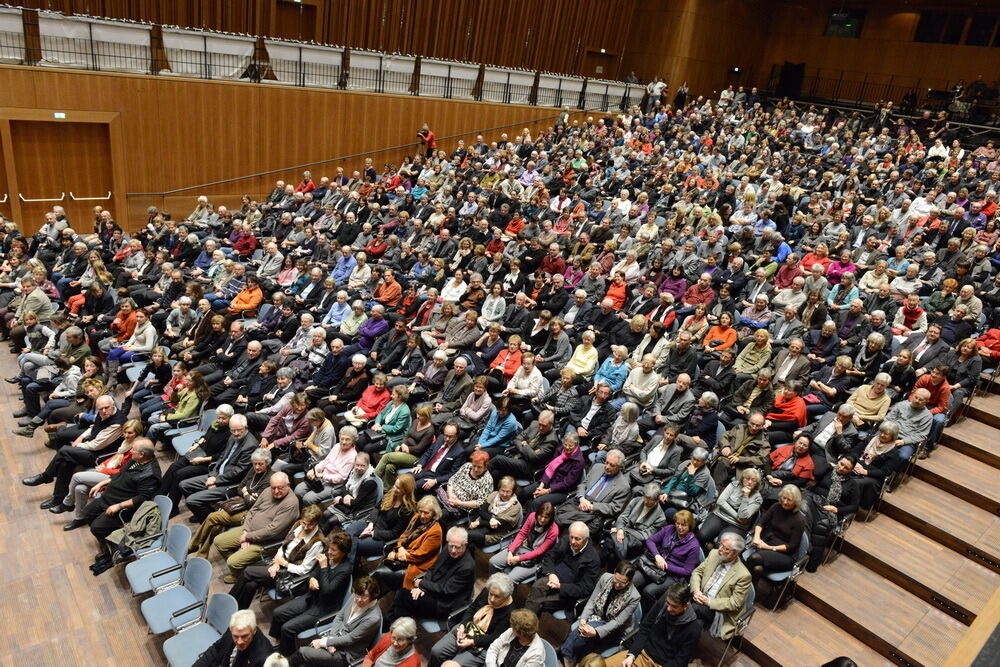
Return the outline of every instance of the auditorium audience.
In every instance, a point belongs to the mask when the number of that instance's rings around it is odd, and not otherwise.
[[[272,651],[257,625],[255,592],[293,574],[301,587],[260,613],[292,665],[419,667],[416,619],[457,622],[432,644],[430,667],[515,667],[544,661],[536,613],[563,611],[580,625],[550,639],[568,667],[629,631],[636,603],[646,611],[636,634],[608,664],[625,667],[689,663],[703,628],[728,640],[750,592],[772,573],[789,571],[803,540],[847,516],[872,517],[882,490],[917,456],[926,457],[981,376],[1000,362],[996,161],[930,162],[922,143],[885,133],[874,119],[847,124],[829,110],[784,105],[776,116],[756,91],[663,107],[632,108],[448,152],[425,125],[418,155],[334,181],[305,174],[234,215],[203,197],[187,221],[155,210],[142,230],[116,237],[52,212],[44,238],[4,237],[0,297],[19,372],[8,380],[24,398],[17,434],[55,449],[46,470],[21,480],[25,486],[55,485],[41,508],[75,514],[66,531],[86,525],[101,542],[158,492],[170,499],[171,518],[196,522],[188,552],[211,558],[214,543],[242,610],[196,664],[224,664]],[[165,443],[180,418],[205,423],[177,460],[142,436]],[[336,611],[332,627],[302,646],[297,633]],[[493,574],[480,589],[474,578],[477,552],[486,551]],[[514,586],[530,584],[523,610],[514,609]],[[380,597],[392,624],[381,639]]]

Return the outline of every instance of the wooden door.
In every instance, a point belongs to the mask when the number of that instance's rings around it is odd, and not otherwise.
[[[111,208],[113,193],[112,153],[108,125],[104,123],[90,123],[12,120],[10,124],[13,156],[21,199],[21,226],[26,233],[32,233],[44,223],[44,214],[57,205],[63,207],[73,228],[80,233],[93,232],[93,209],[96,204]]]
[[[9,183],[6,171],[6,162],[3,158],[4,153],[3,146],[3,136],[0,132],[0,214],[9,219],[13,218],[12,207],[12,199],[16,198],[18,194],[8,192],[9,188]]]
[[[613,54],[592,50],[587,50],[584,55],[582,76],[591,78],[610,79],[615,79],[617,75],[618,58]]]

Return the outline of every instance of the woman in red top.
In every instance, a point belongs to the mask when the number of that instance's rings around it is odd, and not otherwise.
[[[624,306],[627,296],[627,284],[625,280],[625,274],[620,271],[615,276],[604,297],[613,300],[615,310],[621,310]]]
[[[824,243],[818,243],[814,251],[809,253],[804,256],[800,265],[803,271],[808,273],[815,264],[821,264],[826,272],[833,260],[828,257],[828,246]]]
[[[507,347],[501,350],[492,361],[487,372],[490,382],[490,389],[499,391],[506,387],[510,380],[520,367],[522,355],[521,347],[522,337],[514,333],[508,340]]]
[[[345,419],[359,429],[364,428],[369,421],[375,418],[388,403],[390,399],[390,392],[386,389],[387,379],[385,373],[375,373],[371,385],[365,389],[356,405],[342,415]]]
[[[416,623],[412,618],[402,617],[393,622],[388,633],[384,634],[375,646],[365,657],[362,662],[362,667],[374,667],[377,663],[382,667],[421,667],[421,656],[415,649]]]
[[[775,396],[773,408],[766,416],[765,426],[769,432],[783,432],[790,433],[805,426],[807,422],[807,413],[805,401],[800,395],[802,387],[801,383],[797,381],[791,381],[786,383],[781,393]]]

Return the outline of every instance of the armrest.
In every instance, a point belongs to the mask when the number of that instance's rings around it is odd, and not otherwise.
[[[155,578],[162,576],[171,572],[181,570],[183,566],[179,564],[174,565],[152,573],[150,576],[150,583]]]
[[[164,532],[159,532],[154,534],[138,538],[133,541],[137,544],[146,543],[150,543],[164,536]]]
[[[175,611],[171,614],[171,619],[174,619],[178,617],[188,613],[205,605],[205,601],[197,601],[187,606],[182,608]]]

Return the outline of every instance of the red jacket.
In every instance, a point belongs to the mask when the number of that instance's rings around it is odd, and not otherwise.
[[[364,660],[364,664],[370,664],[374,665],[378,659],[391,645],[391,633],[385,633],[374,647],[366,656]],[[421,667],[421,655],[414,649],[413,653],[406,659],[399,663],[397,667]]]
[[[257,249],[258,245],[256,237],[252,234],[243,233],[233,244],[233,249],[237,254],[246,255],[250,255]]]
[[[815,465],[810,455],[808,453],[804,456],[796,458],[791,473],[797,477],[802,479],[813,480]],[[790,444],[778,448],[772,451],[769,456],[772,470],[778,470],[790,457],[794,456],[794,446]]]

